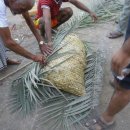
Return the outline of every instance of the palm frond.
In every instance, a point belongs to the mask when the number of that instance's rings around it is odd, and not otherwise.
[[[114,0],[112,1],[111,0],[107,1],[103,2],[105,1],[97,1],[101,4],[97,4],[99,5],[95,7],[97,8],[94,9],[98,17],[98,21],[95,23],[93,23],[91,18],[85,13],[83,14],[83,18],[79,26],[79,28],[90,27],[94,25],[100,24],[105,22],[110,21],[114,19],[117,19],[119,15],[119,13],[122,9],[123,7],[123,3],[122,3],[118,0]]]

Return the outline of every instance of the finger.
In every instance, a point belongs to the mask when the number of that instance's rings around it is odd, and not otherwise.
[[[52,53],[53,49],[50,49],[50,48],[45,51],[51,53]]]
[[[48,50],[47,51],[53,50],[53,48],[49,46],[47,46],[47,47],[42,50],[46,50],[44,51]]]
[[[45,52],[44,51],[44,55],[46,58],[48,54]]]
[[[53,50],[47,49],[49,50],[46,50],[47,55],[48,54],[51,54]]]
[[[52,51],[53,50],[53,46],[49,46],[47,49]]]
[[[46,56],[50,55],[52,53],[48,51],[45,51],[44,54]]]
[[[42,54],[45,54],[43,55],[47,54],[47,55],[52,53],[52,50],[48,49],[44,50],[42,50]]]

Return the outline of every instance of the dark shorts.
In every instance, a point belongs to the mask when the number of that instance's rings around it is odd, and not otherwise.
[[[130,63],[127,67],[123,68],[122,72],[125,74],[121,76],[119,76],[114,73],[113,74],[115,79],[120,86],[121,87],[126,89],[130,89]]]

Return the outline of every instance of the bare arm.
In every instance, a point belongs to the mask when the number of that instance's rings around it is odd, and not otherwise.
[[[22,14],[24,18],[26,21],[26,22],[33,33],[36,38],[39,44],[41,40],[42,42],[43,40],[44,44],[43,45],[39,45],[38,43],[40,49],[43,54],[49,54],[53,51],[52,50],[49,46],[46,45],[45,42],[42,37],[39,33],[35,27],[33,22],[31,18],[30,17],[28,12],[26,12]]]
[[[33,22],[31,18],[30,17],[28,12],[23,13],[22,15],[26,21],[26,22],[33,33],[36,38],[38,42],[38,43],[43,40],[39,33],[35,27]]]
[[[122,69],[129,65],[130,63],[130,38],[127,40],[126,40],[122,47],[113,55],[111,63],[112,71],[113,71],[117,74],[119,75],[123,74],[122,71]]]
[[[8,27],[4,28],[0,28],[0,35],[2,38],[6,47],[10,49],[16,53],[21,55],[29,59],[34,59],[34,56],[36,56],[32,54],[26,50],[14,41],[11,37],[10,31]]]
[[[79,1],[77,0],[69,0],[69,2],[76,6],[78,8],[84,11],[89,13],[93,20],[96,21],[97,19],[97,18],[96,14],[92,12],[89,8]]]
[[[91,13],[90,9],[88,8],[83,4],[79,1],[77,0],[69,0],[69,2],[76,6],[78,8],[89,13]]]
[[[44,11],[43,15],[43,19],[45,24],[45,32],[47,37],[48,43],[51,43],[52,42],[51,37],[52,39],[51,28],[51,14],[50,9],[46,8],[43,8],[43,13]]]
[[[44,63],[44,59],[45,60],[43,56],[43,55],[38,54],[40,55],[35,55],[31,53],[22,47],[14,41],[11,37],[10,31],[8,27],[4,27],[6,28],[0,28],[0,35],[6,47],[18,54],[25,57],[29,59],[31,59],[36,62]]]

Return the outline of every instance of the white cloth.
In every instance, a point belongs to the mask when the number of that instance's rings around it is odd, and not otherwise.
[[[8,27],[8,22],[6,14],[6,6],[4,2],[4,0],[0,0],[0,28]],[[5,69],[3,68],[7,67],[7,63],[6,60],[7,62],[6,50],[1,37],[0,35],[0,70]]]
[[[6,6],[4,2],[4,0],[0,0],[0,27],[8,27],[8,22],[6,12]]]

